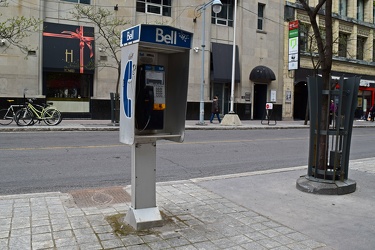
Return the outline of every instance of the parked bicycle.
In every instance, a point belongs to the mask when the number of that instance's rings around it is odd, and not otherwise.
[[[13,100],[7,100],[8,103],[9,101],[10,106],[6,109],[0,109],[0,124],[3,125],[7,125],[11,124],[13,120],[15,120],[16,113],[17,109],[18,109],[24,106],[25,105],[12,105],[11,103],[15,101]]]
[[[29,100],[25,103],[25,107],[17,111],[15,115],[15,120],[18,126],[27,126],[35,124],[36,120],[40,123],[42,120],[46,124],[50,126],[58,125],[62,121],[62,117],[60,111],[53,107],[53,103],[49,102],[45,104],[41,105],[33,103],[34,99],[27,99]]]

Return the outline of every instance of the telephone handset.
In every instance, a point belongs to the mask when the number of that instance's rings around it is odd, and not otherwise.
[[[145,108],[145,112],[146,116],[151,116],[152,111],[154,106],[154,90],[153,86],[145,86],[143,92],[144,90],[144,96]]]
[[[136,124],[135,125],[137,129],[141,131],[146,130],[163,129],[164,109],[166,108],[165,101],[165,93],[164,70],[164,66],[148,65],[141,65],[138,72],[136,88],[136,115],[135,113]]]

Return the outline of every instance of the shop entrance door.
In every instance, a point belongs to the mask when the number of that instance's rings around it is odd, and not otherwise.
[[[267,85],[265,84],[254,84],[254,102],[253,119],[255,120],[259,120],[263,119],[263,116],[265,112],[265,107],[267,99]]]
[[[293,114],[293,118],[296,120],[304,120],[306,115],[306,111],[308,113],[307,107],[308,97],[308,93],[307,82],[300,82],[295,85],[294,90],[294,99]]]
[[[211,99],[215,96],[218,96],[219,100],[219,103],[221,114],[225,115],[226,114],[229,112],[230,92],[230,87],[229,83],[224,83],[226,84],[220,83],[214,83],[213,86],[212,98]]]

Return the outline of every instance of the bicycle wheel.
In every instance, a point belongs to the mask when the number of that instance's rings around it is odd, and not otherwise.
[[[60,111],[54,108],[47,108],[44,112],[44,121],[47,125],[52,126],[58,125],[62,120],[62,117]]]
[[[13,120],[13,113],[8,109],[1,109],[0,112],[0,124],[2,125],[6,125],[10,124]]]
[[[16,120],[17,125],[22,126],[26,126],[34,124],[33,116],[32,112],[25,108],[23,108],[19,110],[16,112],[15,122]]]

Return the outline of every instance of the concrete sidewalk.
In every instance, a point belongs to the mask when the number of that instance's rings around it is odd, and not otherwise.
[[[0,249],[153,249],[323,249],[349,250],[354,249],[375,249],[375,222],[374,209],[375,205],[374,158],[350,161],[351,175],[357,182],[357,191],[351,194],[340,196],[329,196],[309,194],[298,191],[295,187],[295,182],[300,175],[306,174],[306,166],[285,169],[262,171],[173,182],[157,183],[157,204],[164,217],[164,226],[137,232],[121,223],[120,219],[127,212],[130,205],[130,187],[114,187],[91,190],[81,190],[68,193],[46,193],[0,196]]]
[[[136,232],[121,222],[121,218],[126,214],[130,205],[130,187],[113,187],[84,190],[77,190],[67,193],[47,193],[0,196],[0,249],[147,249],[306,249],[369,250],[375,248],[375,181],[375,158],[350,161],[350,170],[349,177],[357,182],[357,189],[354,193],[341,196],[329,196],[309,194],[298,191],[295,186],[298,177],[307,173],[306,166],[195,179],[173,182],[157,183],[157,204],[164,217],[164,225],[150,230]],[[63,130],[84,130],[119,129],[106,121],[82,120],[64,120],[61,125],[54,127]],[[293,128],[308,128],[302,121],[290,122],[279,122],[274,126],[263,125],[258,121],[243,121],[245,129],[274,128],[278,129]],[[354,127],[375,126],[372,122],[354,121]],[[187,121],[186,129],[202,129],[201,125],[194,125],[195,121]],[[222,129],[219,123],[203,126],[205,129]],[[48,126],[42,125],[20,129],[41,129]],[[17,126],[1,126],[9,128]]]

